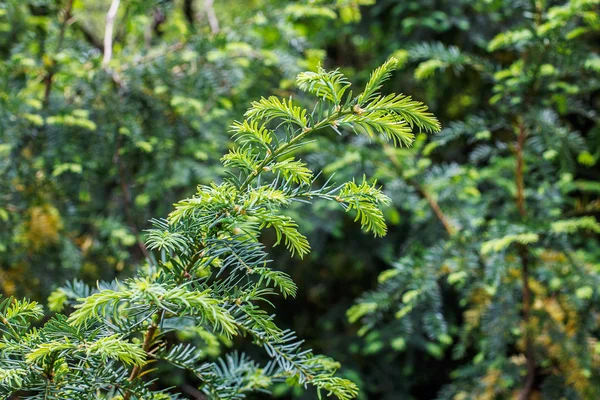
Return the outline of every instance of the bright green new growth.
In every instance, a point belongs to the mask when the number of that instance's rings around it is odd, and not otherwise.
[[[153,399],[180,398],[175,394],[156,390],[143,377],[148,364],[160,360],[189,371],[201,380],[200,390],[214,399],[238,399],[253,391],[265,391],[276,382],[315,387],[318,391],[344,400],[356,397],[359,388],[349,380],[334,376],[339,364],[332,360],[303,349],[293,332],[279,328],[270,314],[261,307],[276,290],[286,296],[295,296],[297,287],[288,275],[272,268],[260,240],[261,230],[272,228],[277,236],[276,244],[283,243],[292,255],[305,256],[311,249],[297,222],[281,211],[295,202],[309,203],[315,199],[336,201],[348,212],[354,212],[364,230],[378,236],[386,235],[386,226],[380,206],[389,204],[390,200],[375,184],[350,182],[337,186],[328,181],[319,188],[316,174],[292,155],[309,142],[305,139],[322,129],[348,127],[358,132],[382,136],[399,145],[412,144],[414,125],[429,132],[439,130],[439,124],[423,104],[402,95],[383,96],[378,92],[395,67],[396,61],[392,58],[372,74],[364,92],[357,97],[347,93],[351,83],[338,71],[305,72],[298,76],[300,89],[318,96],[317,104],[309,111],[289,99],[271,97],[252,103],[244,121],[235,123],[232,129],[237,145],[222,160],[229,175],[222,183],[199,187],[196,196],[178,202],[167,219],[153,220],[154,228],[147,232],[147,248],[157,254],[136,278],[99,286],[95,291],[76,281],[51,296],[53,309],[73,307],[70,316],[57,315],[39,329],[29,329],[29,322],[42,316],[40,306],[26,301],[5,300],[0,306],[0,394],[5,397],[21,392],[31,399],[87,398]],[[264,349],[272,361],[262,367],[244,355],[234,354],[216,362],[207,362],[201,343],[240,335],[247,336]],[[185,330],[197,332],[197,338],[190,343],[170,344],[165,334]]]

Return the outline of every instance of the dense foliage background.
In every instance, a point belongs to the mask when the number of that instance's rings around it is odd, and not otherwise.
[[[342,362],[342,375],[359,384],[361,398],[399,399],[596,398],[600,395],[599,305],[600,256],[598,216],[600,212],[600,2],[593,0],[550,1],[490,0],[395,1],[391,0],[237,1],[150,1],[8,0],[0,4],[0,227],[0,289],[3,295],[27,296],[43,303],[53,291],[75,277],[88,283],[130,276],[145,260],[144,232],[151,218],[167,215],[174,202],[195,192],[197,185],[223,180],[220,157],[231,145],[230,125],[241,118],[249,103],[265,95],[299,96],[293,83],[299,71],[338,67],[356,83],[366,82],[372,69],[394,55],[402,67],[384,87],[425,102],[444,126],[441,134],[418,134],[414,147],[397,149],[382,141],[328,129],[302,152],[309,165],[341,180],[364,175],[375,177],[394,204],[384,210],[390,232],[381,240],[366,235],[334,204],[318,204],[311,212],[299,207],[289,212],[302,223],[314,250],[307,258],[289,261],[284,250],[274,247],[275,263],[294,278],[299,288],[296,298],[275,303],[280,325],[293,328],[311,347]],[[246,349],[244,344],[206,336],[207,357],[215,357],[228,347]],[[313,398],[313,392],[293,391],[282,385],[273,389],[276,396]],[[188,389],[187,395],[194,399],[193,380],[174,372],[172,384]],[[264,242],[271,245],[276,239],[266,232]],[[50,305],[58,308],[55,291]]]

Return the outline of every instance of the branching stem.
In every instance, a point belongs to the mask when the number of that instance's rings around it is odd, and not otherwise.
[[[434,197],[428,193],[424,187],[413,180],[407,178],[406,183],[414,188],[428,203],[430,207],[446,231],[449,237],[453,237],[456,233],[456,229],[452,224],[449,219],[443,211]],[[387,143],[383,142],[384,151],[386,155],[396,169],[399,176],[402,176],[402,166],[395,155],[394,149]]]
[[[145,353],[148,353],[149,351],[158,328],[161,323],[164,316],[164,310],[163,312],[154,314],[152,321],[145,334],[143,343],[142,348]],[[129,382],[135,381],[140,375],[143,370],[143,366],[135,365],[132,370],[129,378]],[[123,400],[130,400],[131,396],[131,391],[127,391],[123,396]]]
[[[533,339],[533,333],[530,325],[531,309],[531,289],[529,285],[529,251],[525,245],[518,245],[518,251],[521,262],[522,292],[523,308],[523,320],[525,327],[525,351],[527,370],[527,375],[524,382],[523,387],[518,397],[519,400],[525,400],[529,399],[534,383],[536,368],[536,364]],[[527,131],[523,122],[521,118],[518,121],[518,134],[515,152],[516,160],[515,181],[517,193],[516,196],[516,202],[519,213],[523,219],[527,219],[527,213],[525,201],[524,168],[524,146],[527,135]]]
[[[241,191],[247,189],[250,184],[258,177],[265,166],[266,166],[284,152],[286,149],[300,141],[310,133],[323,128],[331,124],[335,120],[341,117],[352,113],[351,109],[346,110],[333,113],[323,120],[320,121],[313,126],[302,130],[302,131],[288,141],[282,144],[271,153],[267,155],[259,165],[256,173],[250,173],[238,189]]]

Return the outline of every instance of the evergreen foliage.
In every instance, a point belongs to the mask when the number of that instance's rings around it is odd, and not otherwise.
[[[238,143],[221,159],[228,175],[222,182],[199,186],[195,195],[178,202],[167,218],[152,220],[153,228],[148,231],[146,244],[151,253],[146,266],[134,277],[89,288],[77,281],[51,295],[52,309],[69,308],[71,312],[55,315],[39,329],[29,325],[43,314],[36,303],[7,299],[0,306],[2,335],[0,342],[0,393],[6,397],[17,393],[29,399],[69,398],[158,399],[179,398],[179,394],[153,389],[154,379],[144,380],[154,362],[162,361],[190,372],[201,381],[200,389],[210,398],[227,399],[244,398],[248,392],[266,392],[274,383],[283,382],[291,386],[314,386],[319,394],[345,400],[357,397],[358,388],[352,381],[334,375],[340,364],[304,348],[294,332],[280,328],[269,311],[270,297],[278,293],[292,297],[299,290],[289,276],[273,267],[260,240],[261,231],[271,228],[292,255],[305,256],[311,250],[307,238],[300,232],[298,223],[283,211],[293,203],[310,203],[314,200],[328,200],[353,213],[364,231],[383,237],[386,228],[381,206],[391,204],[375,183],[350,181],[337,186],[330,179],[322,185],[305,163],[294,158],[294,154],[311,142],[308,138],[329,127],[348,127],[359,133],[385,138],[394,144],[411,145],[413,136],[411,127],[416,126],[435,131],[440,126],[424,105],[402,95],[381,96],[379,89],[397,65],[393,57],[372,74],[364,92],[355,97],[346,91],[350,83],[337,71],[329,72],[319,69],[317,79],[310,73],[302,73],[297,80],[301,88],[315,94],[318,100],[310,110],[289,99],[270,97],[252,103],[244,121],[235,123],[231,129]],[[169,335],[185,324],[191,324],[217,337],[247,336],[267,353],[271,360],[264,367],[243,354],[235,353],[214,362],[206,361],[203,349],[191,343],[174,343]]]
[[[0,388],[17,388],[11,398],[44,397],[35,390],[49,384],[44,369],[57,357],[46,398],[159,398],[250,398],[315,399],[315,375],[293,368],[299,363],[319,373],[322,397],[346,378],[359,386],[358,399],[586,399],[599,397],[598,297],[600,173],[598,0],[241,0],[8,0],[0,2],[0,257],[0,314],[2,343],[8,343],[9,364],[0,364]],[[272,151],[342,109],[350,112],[288,147],[257,170]],[[163,314],[148,352],[140,352],[152,320],[148,312]],[[432,136],[439,126],[418,101],[394,93],[408,93],[427,104],[445,128]],[[72,280],[50,294],[46,313],[38,304],[68,277]],[[84,380],[102,389],[75,392]],[[257,101],[250,114],[236,122],[252,99]]]
[[[190,194],[197,183],[209,184],[223,173],[219,159],[229,144],[229,136],[224,133],[231,121],[243,112],[246,104],[269,88],[289,92],[297,73],[316,64],[325,56],[317,47],[316,28],[358,5],[356,0],[337,5],[298,3],[291,9],[288,2],[264,0],[229,7],[218,1],[214,5],[221,21],[217,31],[209,24],[201,1],[122,1],[118,7],[112,36],[107,35],[106,24],[111,1],[49,0],[7,0],[0,5],[0,172],[2,176],[0,204],[0,289],[7,295],[46,297],[53,287],[48,282],[59,284],[73,274],[89,282],[132,273],[135,265],[146,258],[143,234],[148,218],[168,213],[168,205]],[[112,39],[111,60],[106,60],[105,38]]]
[[[462,121],[450,122],[438,136],[420,138],[412,150],[403,152],[388,148],[390,166],[380,165],[378,174],[395,204],[409,204],[401,209],[410,219],[411,228],[398,260],[390,259],[390,268],[379,275],[377,288],[361,296],[347,314],[350,321],[360,323],[359,334],[365,338],[365,348],[380,354],[394,350],[410,361],[415,354],[425,353],[438,360],[454,359],[454,368],[439,394],[439,399],[554,398],[587,399],[600,396],[600,365],[598,361],[598,249],[597,194],[589,183],[597,179],[598,137],[597,93],[600,86],[599,75],[588,67],[598,52],[596,39],[600,30],[598,1],[570,1],[566,2],[488,2],[476,2],[475,6],[501,18],[499,27],[511,26],[501,31],[489,20],[488,36],[458,46],[431,42],[412,45],[401,51],[416,80],[440,90],[440,86],[453,87],[448,81],[465,75],[484,96]],[[466,152],[445,163],[453,146]]]

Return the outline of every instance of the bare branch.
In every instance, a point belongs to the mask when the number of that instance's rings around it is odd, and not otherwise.
[[[113,36],[113,32],[114,24],[117,14],[120,3],[120,0],[112,0],[112,2],[106,17],[105,33],[104,40],[104,55],[102,63],[103,68],[107,69],[110,62],[112,58]]]
[[[218,20],[213,6],[214,4],[214,0],[205,0],[205,10],[212,33],[214,34],[218,33],[220,29]]]

